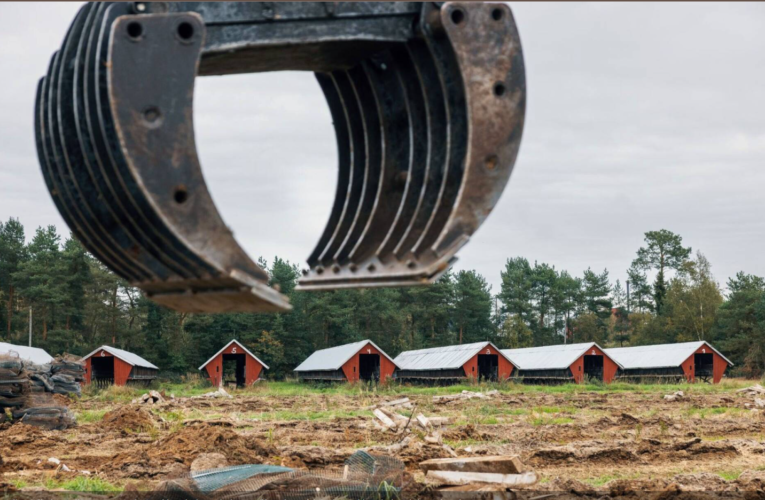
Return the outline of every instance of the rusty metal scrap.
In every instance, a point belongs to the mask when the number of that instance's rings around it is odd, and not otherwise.
[[[525,110],[525,75],[519,35],[508,6],[488,3],[323,2],[135,2],[131,3],[89,3],[81,8],[38,86],[35,119],[38,156],[49,191],[63,218],[88,251],[159,304],[186,312],[283,311],[290,309],[288,299],[267,285],[268,276],[240,247],[220,216],[207,189],[195,147],[192,108],[195,76],[287,70],[313,71],[328,101],[336,132],[339,162],[336,196],[327,225],[298,284],[303,291],[431,283],[451,266],[458,251],[489,215],[507,183],[520,146]]]

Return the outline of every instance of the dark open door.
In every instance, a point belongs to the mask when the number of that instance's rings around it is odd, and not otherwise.
[[[245,375],[246,359],[244,354],[223,354],[223,371],[222,375],[223,385],[235,384],[238,387],[244,387],[246,379]]]
[[[603,373],[604,361],[602,355],[584,355],[584,368],[585,380],[590,380],[603,381],[604,374]]]
[[[99,386],[111,385],[114,384],[114,358],[110,356],[99,357],[94,355],[91,359],[91,382]]]
[[[479,354],[477,362],[478,364],[478,370],[479,380],[496,381],[498,378],[498,355],[492,354]]]
[[[713,366],[714,358],[712,353],[698,353],[694,355],[694,374],[695,378],[708,382],[713,379]]]
[[[359,354],[359,376],[360,380],[371,381],[379,381],[380,377],[380,356],[377,354]]]

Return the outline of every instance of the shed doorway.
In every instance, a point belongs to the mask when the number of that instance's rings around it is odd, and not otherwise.
[[[588,380],[603,381],[604,377],[603,369],[604,367],[604,360],[602,355],[584,355],[584,371],[585,379]]]
[[[498,355],[494,354],[479,354],[477,359],[479,380],[494,381],[498,380]]]
[[[91,383],[95,383],[97,386],[114,385],[114,358],[110,356],[99,357],[94,355],[91,359]]]
[[[377,354],[359,354],[359,379],[366,381],[379,381],[380,375],[380,356]]]
[[[245,386],[246,380],[246,359],[245,354],[223,354],[221,379],[224,386],[235,385],[237,388]]]
[[[702,380],[705,382],[709,382],[713,377],[713,368],[714,358],[712,353],[696,353],[694,356],[694,377]]]

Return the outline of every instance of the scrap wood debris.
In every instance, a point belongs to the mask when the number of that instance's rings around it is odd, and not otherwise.
[[[765,395],[765,387],[759,384],[755,384],[757,385],[750,386],[746,388],[740,389],[735,392],[742,393],[749,396]]]
[[[202,395],[197,396],[193,396],[189,399],[197,399],[218,398],[228,398],[230,399],[234,397],[226,391],[223,387],[219,387],[216,391],[209,392]]]
[[[481,457],[463,457],[448,459],[431,459],[420,463],[420,467],[426,474],[425,478],[427,483],[437,486],[442,486],[496,485],[504,488],[535,485],[538,480],[537,473],[530,471],[524,471],[524,467],[518,456],[485,456]],[[465,491],[464,489],[456,490],[450,488],[445,491]],[[472,492],[476,489],[467,488]]]
[[[387,402],[382,402],[374,404],[365,408],[367,410],[373,410],[378,408],[389,407],[399,407],[407,409],[412,409],[413,405],[408,397],[403,398]]]
[[[451,395],[433,396],[433,403],[444,403],[452,401],[461,400],[467,400],[477,398],[484,399],[493,397],[499,394],[499,390],[493,390],[485,392],[476,392],[464,390],[459,394]]]

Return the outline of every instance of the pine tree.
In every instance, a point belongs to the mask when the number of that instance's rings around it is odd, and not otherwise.
[[[670,269],[678,269],[691,253],[691,247],[686,248],[682,246],[682,237],[667,230],[663,229],[659,231],[650,231],[644,234],[646,246],[638,249],[636,258],[632,265],[645,270],[654,269],[658,270],[654,288],[654,298],[655,310],[658,315],[662,315],[666,291],[666,271]]]
[[[493,339],[495,333],[491,318],[492,308],[492,297],[490,287],[483,276],[474,271],[461,271],[456,275],[455,288],[454,317],[458,331],[458,343],[461,344]]]
[[[5,314],[5,321],[4,325],[8,340],[11,339],[14,311],[17,301],[17,290],[18,284],[14,276],[18,271],[27,258],[27,253],[25,242],[24,228],[18,219],[11,218],[4,224],[0,222],[0,293],[5,299],[5,306],[2,310]]]

